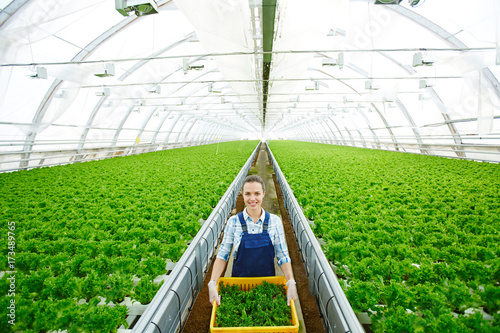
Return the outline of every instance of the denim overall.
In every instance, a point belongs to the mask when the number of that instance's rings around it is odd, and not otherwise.
[[[275,276],[274,257],[274,247],[267,231],[270,217],[270,213],[266,211],[265,214],[265,219],[263,223],[263,229],[262,233],[256,234],[249,234],[248,232],[247,225],[244,219],[243,212],[237,214],[243,230],[243,234],[236,258],[233,265],[232,277],[250,277]]]

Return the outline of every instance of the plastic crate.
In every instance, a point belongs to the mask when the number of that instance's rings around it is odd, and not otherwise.
[[[294,302],[291,302],[290,306],[292,318],[292,325],[288,326],[269,326],[247,327],[214,327],[217,307],[217,302],[214,300],[210,324],[210,332],[215,333],[234,333],[238,332],[269,333],[298,333],[299,329],[299,323]],[[244,277],[226,278],[220,278],[217,285],[217,289],[219,290],[219,284],[223,282],[230,285],[238,285],[242,290],[247,291],[256,286],[261,284],[265,281],[276,284],[285,284],[286,282],[285,276],[276,276],[274,277],[256,277],[248,278]],[[285,291],[288,287],[285,285]]]

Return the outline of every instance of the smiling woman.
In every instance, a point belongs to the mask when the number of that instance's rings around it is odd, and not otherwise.
[[[242,191],[246,206],[245,210],[230,218],[226,225],[222,242],[212,272],[211,279],[209,283],[209,300],[212,305],[214,299],[219,305],[221,301],[216,288],[216,284],[225,268],[232,249],[234,258],[232,277],[262,277],[275,275],[274,262],[275,254],[277,259],[277,263],[283,272],[287,281],[288,290],[287,295],[289,306],[292,299],[297,300],[297,292],[286,241],[281,220],[278,216],[265,211],[262,207],[262,200],[265,195],[265,184],[261,177],[254,175],[250,175],[245,178]]]

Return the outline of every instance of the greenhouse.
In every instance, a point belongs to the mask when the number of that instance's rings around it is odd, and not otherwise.
[[[353,332],[500,332],[500,2],[496,0],[321,0],[302,1],[270,0],[88,0],[0,0],[0,194],[2,257],[0,272],[0,332]],[[253,313],[272,302],[262,301],[248,310],[224,308],[223,281],[239,284],[241,290],[268,283],[283,286],[284,306],[290,320],[263,310],[263,326],[253,325]],[[274,245],[277,281],[267,275],[237,275],[241,267],[254,267],[240,253],[257,253],[254,245],[239,245],[239,240],[251,236],[255,228]],[[222,312],[244,319],[232,328],[222,327]],[[228,241],[231,257],[221,260]],[[235,224],[234,247],[229,234]]]

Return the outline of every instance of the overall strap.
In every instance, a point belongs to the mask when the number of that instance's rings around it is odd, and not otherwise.
[[[266,232],[267,232],[270,218],[270,213],[266,211],[265,212],[265,218],[263,226],[263,231]]]
[[[243,230],[243,232],[247,232],[247,227],[244,217],[243,212],[241,212],[237,214],[238,217]]]

